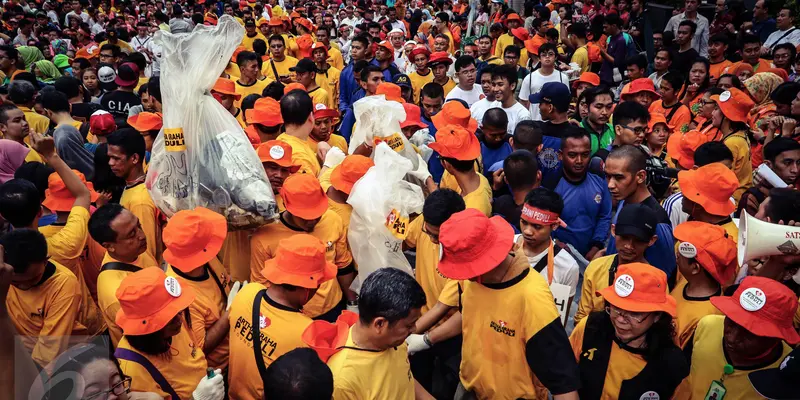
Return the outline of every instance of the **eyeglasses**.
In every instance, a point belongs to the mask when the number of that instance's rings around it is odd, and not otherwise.
[[[126,376],[118,383],[114,385],[108,390],[96,393],[84,398],[83,400],[98,399],[102,396],[111,393],[115,395],[115,396],[119,396],[125,393],[129,393],[131,388],[131,382],[132,378]]]
[[[626,125],[619,125],[626,129],[633,131],[633,132],[638,135],[642,135],[646,133],[647,131],[647,127],[643,127],[633,128]]]
[[[630,323],[631,321],[635,321],[636,323],[640,323],[644,321],[648,317],[650,313],[640,313],[624,311],[612,306],[605,306],[605,312],[610,316],[612,320],[617,318],[621,316],[626,322]]]

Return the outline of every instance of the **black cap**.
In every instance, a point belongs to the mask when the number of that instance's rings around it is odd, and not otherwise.
[[[317,72],[317,68],[315,63],[311,59],[307,58],[304,58],[299,61],[295,67],[288,68],[290,71],[298,73]]]
[[[543,103],[548,103],[554,105],[557,110],[564,112],[568,110],[571,98],[571,93],[569,88],[564,84],[560,82],[547,82],[542,87],[540,91],[529,96],[529,101],[534,104]]]
[[[401,87],[406,87],[411,88],[412,86],[409,76],[405,74],[398,74],[393,77],[393,83]]]
[[[618,216],[615,225],[615,235],[630,235],[635,237],[641,241],[649,241],[655,235],[657,223],[658,223],[656,213],[653,209],[641,204],[625,204]]]
[[[755,390],[763,397],[771,399],[797,399],[800,392],[800,381],[796,378],[800,377],[800,348],[797,348],[787,355],[783,360],[778,368],[772,368],[751,372],[748,376]]]

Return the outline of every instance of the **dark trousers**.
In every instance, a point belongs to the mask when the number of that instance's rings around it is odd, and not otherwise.
[[[417,353],[410,357],[411,368],[415,379],[432,395],[437,399],[453,399],[460,380],[459,373],[461,357],[462,337],[460,335],[436,344],[430,349]]]

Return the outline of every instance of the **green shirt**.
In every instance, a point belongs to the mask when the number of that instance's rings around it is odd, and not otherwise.
[[[593,155],[601,148],[608,148],[614,140],[615,136],[613,125],[610,123],[606,124],[602,132],[596,132],[585,119],[579,125],[590,133],[591,145],[591,154]]]

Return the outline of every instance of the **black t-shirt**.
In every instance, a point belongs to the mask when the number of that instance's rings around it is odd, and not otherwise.
[[[129,109],[134,106],[141,104],[141,100],[135,93],[118,90],[116,90],[103,95],[100,101],[101,108],[113,115],[118,128],[127,127],[127,121]]]
[[[492,206],[492,214],[502,216],[517,232],[521,215],[522,206],[520,206],[515,203],[512,195],[506,194],[494,199]]]
[[[639,204],[641,204],[648,207],[655,211],[657,215],[657,219],[658,223],[663,223],[671,225],[671,221],[668,215],[664,209],[660,204],[656,198],[652,196],[650,196]]]
[[[675,52],[674,57],[672,64],[672,68],[680,72],[685,78],[689,72],[694,61],[699,57],[699,53],[693,48],[691,48],[687,51],[683,52]]]
[[[100,110],[100,105],[95,103],[75,103],[71,105],[71,116],[77,121],[84,123],[88,123],[92,114],[96,111]]]

